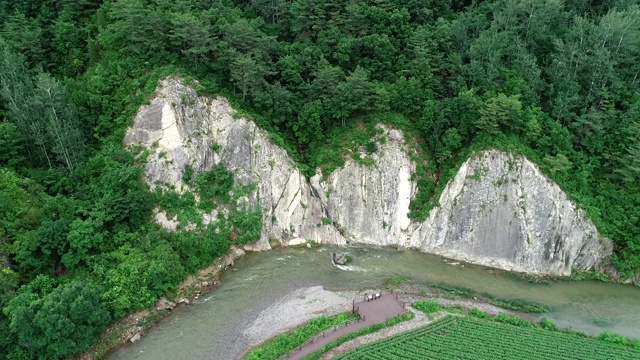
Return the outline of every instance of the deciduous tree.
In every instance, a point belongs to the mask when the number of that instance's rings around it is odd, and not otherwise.
[[[77,283],[59,285],[51,293],[34,291],[31,287],[23,288],[4,310],[10,321],[10,329],[17,337],[21,346],[33,357],[55,359],[65,358],[88,347],[104,330],[110,318],[108,312],[101,306],[97,292],[88,286]]]

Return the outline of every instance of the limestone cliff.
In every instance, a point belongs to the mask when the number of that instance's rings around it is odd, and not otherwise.
[[[379,150],[371,156],[374,160],[375,166],[365,166],[357,164],[353,161],[347,161],[344,167],[333,172],[325,179],[319,174],[310,179],[311,186],[325,210],[325,214],[351,243],[357,243],[386,246],[402,244],[411,224],[408,214],[410,202],[415,193],[415,185],[411,180],[411,175],[415,170],[415,166],[405,154],[402,132],[381,127],[386,141],[379,145]]]
[[[142,107],[136,116],[133,127],[128,130],[124,140],[126,145],[141,145],[151,149],[143,178],[153,190],[157,186],[164,186],[181,191],[187,189],[181,180],[188,164],[197,173],[203,171],[220,162],[233,173],[236,181],[244,185],[255,184],[257,189],[251,194],[250,202],[260,205],[263,215],[263,228],[261,238],[254,246],[256,250],[269,248],[269,239],[301,241],[300,236],[312,240],[330,239],[336,243],[345,243],[335,228],[330,226],[316,227],[323,217],[321,205],[317,197],[312,196],[308,183],[284,150],[272,144],[265,132],[260,130],[253,122],[233,117],[234,111],[224,98],[211,99],[199,96],[192,88],[175,79],[167,79],[162,82],[150,104]],[[159,223],[170,230],[175,230],[175,223],[161,213],[155,216]],[[205,223],[211,217],[204,213]]]
[[[292,245],[312,240],[320,243],[386,245],[407,247],[474,263],[530,273],[570,274],[572,268],[591,269],[608,256],[594,226],[567,198],[558,186],[549,181],[535,166],[524,158],[493,150],[479,153],[467,161],[441,195],[439,207],[432,210],[428,219],[419,224],[408,218],[409,205],[416,192],[416,183],[411,179],[416,167],[407,155],[403,135],[400,131],[381,126],[383,141],[372,158],[375,166],[364,166],[350,161],[324,179],[320,174],[306,180],[285,151],[270,142],[267,134],[250,121],[233,117],[234,111],[224,98],[211,99],[198,96],[194,90],[174,78],[163,81],[151,103],[142,107],[125,138],[126,145],[141,145],[150,149],[144,180],[152,187],[161,186],[184,190],[189,187],[181,182],[187,164],[197,172],[203,171],[220,162],[235,175],[235,182],[257,185],[247,201],[260,207],[263,213],[263,232],[254,249],[268,249],[270,240]],[[175,230],[175,224],[160,212],[155,218],[166,227]],[[206,222],[211,216],[203,213]]]
[[[499,268],[531,273],[546,273],[570,275],[572,268],[590,269],[599,264],[604,256],[605,250],[595,226],[585,218],[585,213],[570,202],[560,188],[540,173],[536,166],[522,156],[515,156],[494,150],[490,150],[477,154],[463,164],[456,176],[447,186],[440,197],[440,206],[431,211],[429,218],[414,231],[408,246],[449,257]]]

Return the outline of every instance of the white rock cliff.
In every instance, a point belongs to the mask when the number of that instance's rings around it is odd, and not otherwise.
[[[432,210],[428,219],[420,223],[409,220],[409,205],[417,190],[412,177],[416,165],[407,157],[403,133],[380,125],[386,140],[372,156],[376,166],[364,166],[351,161],[325,178],[319,174],[308,180],[301,174],[285,151],[270,142],[267,134],[250,121],[233,118],[234,111],[224,98],[211,99],[199,96],[192,88],[175,79],[165,79],[150,104],[142,107],[125,138],[125,144],[146,146],[150,151],[144,177],[150,187],[163,186],[182,191],[188,187],[181,181],[187,164],[199,173],[220,162],[235,175],[235,182],[257,184],[248,201],[261,207],[263,215],[263,233],[253,249],[268,249],[270,240],[289,245],[313,241],[328,244],[363,244],[381,246],[401,246],[465,261],[519,272],[564,275],[570,274],[572,269],[588,270],[598,266],[609,254],[595,227],[555,184],[550,181],[528,159],[494,150],[480,152],[464,163],[455,178],[447,185],[440,198],[440,206]],[[166,228],[175,230],[176,223],[160,212],[155,218]],[[211,217],[203,213],[205,224]]]

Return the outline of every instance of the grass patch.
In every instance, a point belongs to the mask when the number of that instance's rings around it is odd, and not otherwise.
[[[465,297],[472,297],[478,293],[474,290],[469,288],[453,286],[445,284],[429,284],[430,287],[438,290],[449,295]]]
[[[384,281],[384,285],[386,289],[392,288],[396,288],[402,285],[407,284],[412,284],[413,282],[407,278],[402,276],[395,276],[397,277],[390,278]]]
[[[249,353],[244,359],[247,360],[261,360],[278,359],[304,343],[313,337],[335,326],[338,326],[358,318],[358,315],[341,314],[331,317],[325,317],[323,316],[316,318],[292,331],[277,336]]]
[[[348,341],[361,336],[372,333],[397,324],[401,322],[413,319],[415,315],[412,313],[407,313],[402,315],[395,317],[383,323],[371,325],[371,326],[364,328],[344,336],[326,345],[322,348],[304,357],[303,360],[315,360],[320,358],[323,354],[332,349]]]
[[[438,302],[434,301],[417,301],[412,304],[414,308],[426,314],[432,314],[438,312],[440,309],[440,305]]]
[[[378,122],[368,118],[348,122],[345,126],[335,127],[331,129],[323,136],[309,144],[305,157],[307,158],[308,171],[307,176],[313,176],[317,167],[321,168],[322,174],[327,176],[340,167],[344,166],[346,158],[352,158],[357,163],[367,166],[371,166],[376,163],[367,155],[370,155],[378,150],[378,141],[383,141],[381,135],[384,131],[377,127]]]
[[[490,294],[482,293],[481,296],[488,302],[496,306],[506,309],[530,313],[546,313],[551,311],[551,308],[545,305],[540,304],[520,299],[504,299],[498,298]]]
[[[445,284],[429,284],[431,288],[439,290],[443,294],[455,297],[472,298],[475,300],[485,301],[498,307],[510,310],[531,313],[546,313],[551,311],[551,308],[545,305],[520,299],[505,299],[494,296],[488,293],[479,293],[474,290],[469,288],[452,286]]]
[[[558,279],[565,281],[577,281],[594,280],[604,282],[610,282],[609,276],[602,272],[597,270],[587,271],[582,271],[573,269],[571,276],[566,277],[562,277]]]
[[[480,293],[473,289],[469,288],[450,285],[442,283],[428,284],[417,284],[405,277],[399,276],[385,280],[384,285],[387,288],[399,289],[406,285],[411,285],[403,290],[419,294],[421,296],[425,296],[430,292],[435,295],[447,298],[459,298],[472,299],[475,301],[483,301],[504,309],[529,313],[547,313],[553,311],[550,307],[545,305],[521,299],[507,299],[497,297],[488,293]]]

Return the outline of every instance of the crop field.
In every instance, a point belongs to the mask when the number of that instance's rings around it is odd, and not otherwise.
[[[568,359],[583,360],[623,360],[640,359],[640,350],[591,338],[583,338],[576,335],[553,332],[537,328],[523,328],[495,322],[468,317],[448,316],[427,326],[384,340],[357,348],[339,357],[340,360],[386,360],[401,359],[494,360],[504,359],[523,360],[564,360]]]

